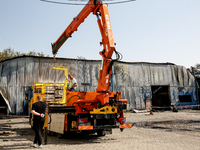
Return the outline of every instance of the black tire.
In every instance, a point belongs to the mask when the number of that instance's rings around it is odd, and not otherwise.
[[[63,138],[64,137],[63,134],[61,134],[57,133],[56,136],[58,138]]]
[[[52,136],[52,132],[48,130],[48,132],[47,132],[49,136]]]
[[[103,130],[99,130],[98,132],[97,130],[97,135],[100,136],[105,136],[106,135],[104,131]]]

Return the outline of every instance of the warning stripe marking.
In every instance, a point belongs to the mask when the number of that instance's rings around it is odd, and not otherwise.
[[[93,130],[93,126],[78,126],[78,130]]]
[[[131,128],[132,126],[132,124],[122,124],[124,125],[119,125],[119,128]]]

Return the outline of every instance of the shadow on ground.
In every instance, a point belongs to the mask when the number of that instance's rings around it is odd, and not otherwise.
[[[11,122],[1,123],[0,126],[0,140],[2,140],[3,147],[0,143],[0,149],[5,149],[9,150],[14,149],[33,149],[30,146],[35,136],[34,131],[30,126],[27,121],[23,122]],[[63,144],[68,145],[87,144],[104,143],[115,142],[119,142],[114,138],[110,138],[106,136],[100,137],[98,135],[94,134],[86,134],[77,133],[73,134],[69,134],[64,136],[60,136],[60,134],[48,135],[47,138],[47,145],[52,145]],[[24,127],[20,126],[22,125],[26,127]],[[43,140],[44,138],[44,133],[43,135]]]
[[[139,127],[143,127],[153,129],[165,129],[167,131],[187,131],[196,132],[200,132],[200,127],[199,129],[200,121],[198,120],[171,120],[169,121],[164,121],[150,122],[152,121],[138,122],[134,123],[134,126]]]

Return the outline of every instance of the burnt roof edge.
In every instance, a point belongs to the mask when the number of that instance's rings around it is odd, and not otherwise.
[[[176,65],[176,64],[168,62],[164,63],[160,63],[146,62],[131,62],[119,61],[115,61],[119,63],[130,64],[146,64],[161,65]],[[36,58],[47,59],[45,58],[49,59],[53,59],[53,57],[48,57],[34,56],[18,56],[20,57],[16,57],[9,59],[5,59],[7,60],[0,61],[0,63],[11,60],[16,59],[30,57],[28,58],[32,57],[30,58]],[[97,60],[83,59],[68,58],[62,58],[58,57],[55,59],[63,60],[67,60],[82,61],[89,61],[96,62],[94,61],[99,62],[102,60]]]

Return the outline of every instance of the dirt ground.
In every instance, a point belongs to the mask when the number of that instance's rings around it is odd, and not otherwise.
[[[168,149],[184,150],[192,149],[193,150],[200,150],[200,110],[181,110],[178,112],[167,111],[163,112],[154,112],[153,115],[149,115],[149,113],[126,113],[127,123],[134,123],[134,126],[130,129],[126,129],[122,132],[118,129],[113,129],[113,134],[107,135],[99,138],[96,134],[84,136],[82,135],[78,135],[75,137],[71,137],[59,138],[55,136],[48,136],[48,141],[47,145],[43,145],[43,149],[54,150],[66,149],[81,150],[100,150],[104,149],[115,150],[151,150],[170,150]],[[18,149],[40,149],[30,147],[33,141],[34,137],[34,131],[30,127],[28,123],[28,118],[9,118],[5,119],[0,119],[0,149],[5,149],[9,150]]]

